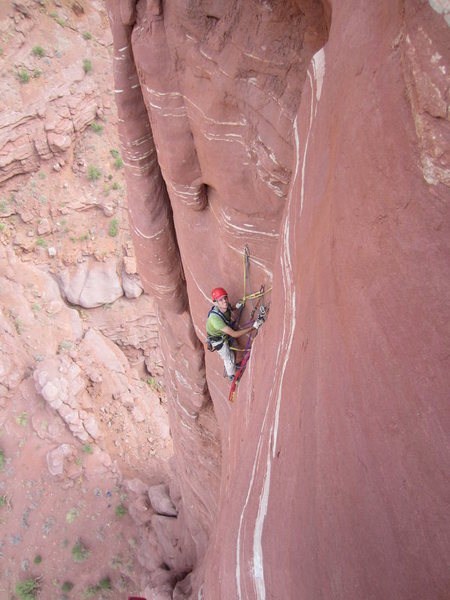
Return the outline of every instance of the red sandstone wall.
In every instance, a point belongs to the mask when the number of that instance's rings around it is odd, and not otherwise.
[[[445,465],[448,459],[449,336],[448,101],[448,24],[429,2],[327,3],[324,10],[319,2],[138,2],[108,1],[114,38],[116,91],[127,177],[131,221],[143,282],[158,299],[177,466],[186,519],[196,545],[194,573],[177,586],[173,597],[321,599],[444,598],[446,586]],[[233,407],[227,403],[228,390],[217,355],[204,356],[201,344],[210,288],[224,283],[234,298],[242,294],[241,251],[245,242],[251,247],[253,284],[274,284],[270,319],[256,341],[251,361]]]

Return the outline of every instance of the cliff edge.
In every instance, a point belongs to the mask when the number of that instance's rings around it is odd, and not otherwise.
[[[107,1],[114,43],[114,72],[122,153],[126,171],[129,216],[142,285],[159,301],[159,321],[178,483],[183,501],[178,516],[193,542],[180,563],[172,562],[169,576],[145,590],[150,598],[263,599],[401,599],[444,598],[448,581],[445,564],[450,542],[445,527],[447,485],[444,466],[448,459],[449,321],[449,211],[448,10],[443,2],[416,0],[372,3],[299,1]],[[224,284],[233,300],[242,296],[242,254],[245,244],[250,248],[252,288],[272,288],[270,318],[254,342],[251,359],[232,406],[219,357],[204,352],[204,326],[211,288]]]

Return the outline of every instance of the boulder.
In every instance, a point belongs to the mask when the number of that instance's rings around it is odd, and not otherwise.
[[[92,308],[113,302],[123,295],[123,290],[116,269],[116,259],[110,259],[104,262],[98,262],[90,259],[78,265],[75,269],[66,269],[59,273],[58,279],[62,293],[70,303],[88,308]]]
[[[164,483],[159,485],[151,486],[148,490],[148,496],[153,509],[157,514],[172,517],[177,517],[178,512],[170,497],[168,488]]]

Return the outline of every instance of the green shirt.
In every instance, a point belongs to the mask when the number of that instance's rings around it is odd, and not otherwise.
[[[207,319],[206,328],[207,334],[211,336],[222,336],[227,335],[222,332],[222,330],[226,325],[225,321],[217,314],[211,313]],[[224,312],[224,316],[229,322],[231,319],[231,311],[229,308],[225,314]]]

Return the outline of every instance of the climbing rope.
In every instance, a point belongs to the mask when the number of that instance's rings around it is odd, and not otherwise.
[[[246,294],[248,281],[249,288],[252,289],[250,277],[250,263],[249,250],[247,245],[245,245],[243,255],[243,293],[242,304],[240,308],[237,323],[239,323],[246,300],[250,300],[252,307],[249,322],[241,326],[244,328],[253,323],[256,312],[259,307],[259,315],[267,315],[268,307],[262,304],[263,297],[272,290],[272,286],[266,291],[263,284],[259,291]],[[247,342],[244,349],[233,346],[229,347],[234,351],[243,353],[242,359],[236,372],[230,388],[229,401],[233,402],[236,392],[237,384],[241,377],[245,369],[250,356],[255,331],[249,331]]]

